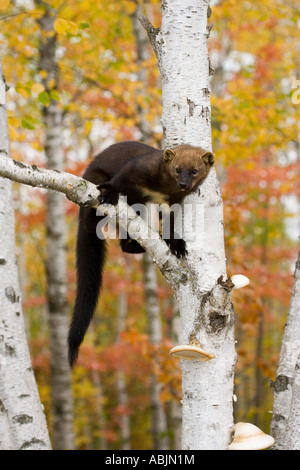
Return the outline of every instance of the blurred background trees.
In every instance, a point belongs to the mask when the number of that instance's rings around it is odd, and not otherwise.
[[[296,1],[264,0],[259,5],[253,1],[212,1],[212,21],[214,25],[209,42],[211,62],[215,72],[211,79],[212,99],[213,142],[217,171],[221,181],[224,204],[228,276],[240,272],[252,280],[248,287],[234,293],[238,362],[236,376],[236,421],[250,421],[269,432],[273,393],[269,382],[275,378],[283,331],[290,299],[300,226],[300,194],[299,105],[292,103],[292,82],[300,76],[299,9]],[[155,0],[118,0],[90,2],[85,0],[51,1],[12,0],[0,2],[0,49],[6,81],[12,157],[42,166],[46,164],[46,115],[53,103],[61,116],[62,134],[61,143],[65,170],[80,175],[91,157],[112,142],[129,139],[142,140],[159,147],[162,141],[160,80],[154,55],[147,40],[141,43],[136,20],[138,14],[145,13],[155,26],[159,26],[161,1]],[[176,340],[176,309],[171,290],[158,273],[155,300],[161,323],[161,338],[158,343],[151,338],[145,296],[153,295],[152,289],[146,288],[145,261],[142,256],[132,256],[121,253],[116,243],[111,240],[103,291],[95,320],[85,341],[78,364],[73,374],[75,444],[77,449],[157,449],[159,439],[172,448],[176,447],[181,378],[177,361],[168,357],[168,350]],[[19,269],[32,359],[52,436],[55,419],[51,405],[50,357],[46,264],[46,195],[44,191],[15,185]],[[75,287],[74,252],[78,207],[66,200],[67,286],[68,314],[72,311]],[[40,60],[41,44],[55,39],[55,56],[53,77]],[[155,413],[153,387],[159,390],[161,419],[166,421],[167,433],[151,425]],[[45,30],[42,20],[47,11],[52,20],[51,29]]]

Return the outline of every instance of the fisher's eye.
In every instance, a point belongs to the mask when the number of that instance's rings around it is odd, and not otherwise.
[[[192,175],[196,175],[198,172],[199,171],[195,169],[192,171]]]
[[[180,168],[176,168],[176,173],[179,174],[180,172]]]

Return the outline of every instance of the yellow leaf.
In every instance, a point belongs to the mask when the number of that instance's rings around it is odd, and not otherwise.
[[[66,34],[66,32],[68,28],[68,22],[65,20],[61,18],[57,18],[54,23],[54,27],[55,31],[59,34]]]
[[[55,88],[56,82],[57,81],[53,78],[54,79],[49,80],[48,84],[47,84],[49,88],[50,89],[51,89]]]
[[[45,89],[43,85],[39,83],[34,83],[32,86],[32,90],[35,94],[39,94],[45,90],[43,89]]]
[[[68,21],[62,18],[58,18],[55,20],[54,27],[55,31],[59,34],[66,35],[67,33],[75,35],[78,31],[78,28],[76,24],[70,21]]]
[[[16,92],[21,94],[23,97],[28,98],[31,96],[30,92],[30,88],[28,86],[24,85],[20,82],[18,82],[15,87]]]
[[[20,120],[14,116],[10,116],[9,114],[8,118],[8,122],[11,127],[19,127],[20,125]]]
[[[48,72],[45,70],[41,70],[40,73],[40,75],[42,79],[46,79],[48,75]]]
[[[33,149],[41,151],[41,146],[40,142],[35,141],[31,141],[31,143],[30,144]]]
[[[9,130],[10,141],[11,140],[18,140],[19,136],[18,132],[17,132],[13,126],[9,124],[8,126]]]
[[[136,6],[135,2],[125,2],[126,6],[127,13],[130,15],[134,13],[136,10]]]
[[[92,128],[92,122],[90,121],[86,121],[84,127],[84,135],[87,136],[89,135]]]
[[[9,6],[10,2],[10,0],[0,0],[0,10],[4,10]]]
[[[70,21],[68,21],[69,25],[69,31],[67,31],[71,34],[76,35],[78,32],[78,27],[74,22]]]

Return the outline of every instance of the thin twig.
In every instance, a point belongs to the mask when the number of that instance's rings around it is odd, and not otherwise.
[[[160,28],[155,28],[150,21],[145,15],[141,15],[139,18],[139,20],[142,25],[146,31],[148,35],[150,42],[155,53],[157,53],[156,39],[157,35],[160,31]]]

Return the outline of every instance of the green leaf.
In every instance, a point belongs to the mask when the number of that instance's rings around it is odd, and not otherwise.
[[[81,22],[79,26],[79,29],[83,30],[88,28],[90,27],[89,23],[85,22]]]
[[[44,106],[48,106],[50,103],[50,99],[49,94],[45,91],[41,92],[38,96],[38,101],[44,105]]]
[[[28,119],[24,118],[22,120],[22,127],[23,127],[30,130],[34,130],[35,128],[35,127]]]
[[[57,91],[53,90],[52,91],[51,89],[50,94],[51,99],[58,101],[60,101],[60,96]]]

